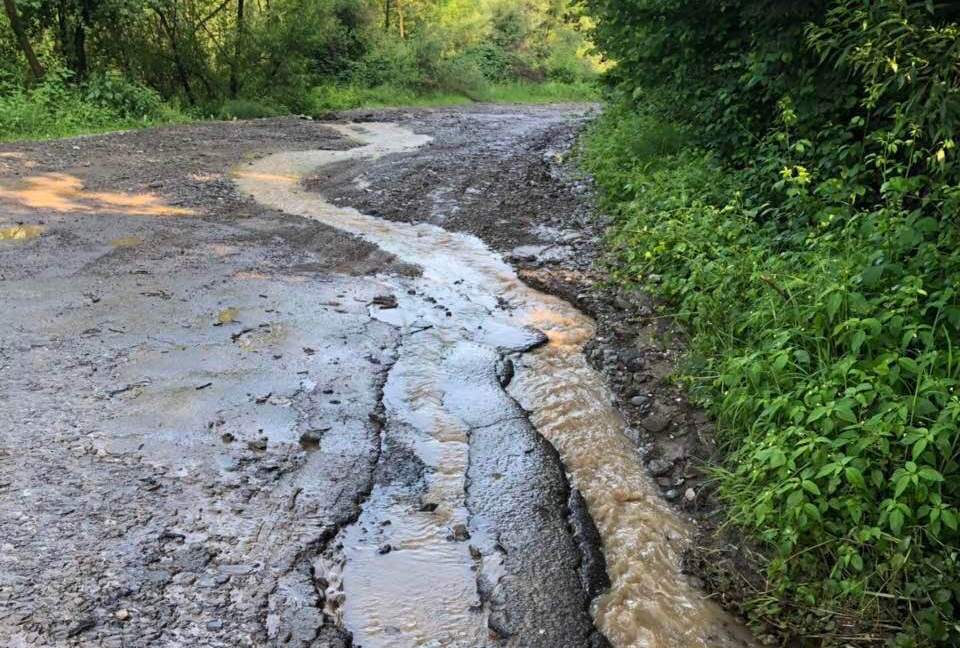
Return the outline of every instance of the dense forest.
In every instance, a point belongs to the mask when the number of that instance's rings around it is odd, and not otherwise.
[[[742,590],[747,614],[808,645],[876,645],[893,638],[898,645],[958,645],[960,600],[960,400],[958,396],[960,324],[960,172],[954,135],[960,112],[960,5],[932,0],[818,0],[588,0],[599,48],[618,64],[608,75],[617,96],[586,142],[587,163],[602,189],[604,206],[616,216],[611,270],[620,281],[644,285],[690,328],[690,358],[683,374],[694,395],[717,417],[724,455],[714,473],[733,525],[752,540],[760,581],[744,587],[717,573],[717,587]]]
[[[580,96],[590,90],[585,84],[595,73],[596,63],[588,56],[585,35],[589,22],[568,0],[482,1],[436,0],[3,0],[4,11],[0,17],[0,136],[50,136],[133,123],[204,117],[251,117],[291,112],[311,113],[372,103],[452,102],[481,99]]]

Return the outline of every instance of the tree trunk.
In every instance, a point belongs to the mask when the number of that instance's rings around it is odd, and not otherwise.
[[[171,50],[178,77],[190,105],[195,105],[196,103],[189,80],[189,75],[179,50],[178,42],[175,28],[169,23],[165,16],[158,8],[154,7],[154,10],[158,17],[162,28],[167,35],[171,45]]]
[[[75,30],[75,38],[74,43],[76,68],[75,69],[75,77],[77,81],[82,81],[86,79],[88,75],[88,63],[86,47],[86,33],[88,25],[92,23],[92,13],[90,0],[82,0],[80,13]]]
[[[398,23],[399,31],[399,35],[402,41],[406,38],[405,22],[404,17],[402,0],[396,0],[397,4]]]
[[[35,53],[19,18],[14,0],[3,0],[6,13],[12,29],[17,39],[19,45],[28,63],[32,75],[36,80],[40,80],[44,75],[44,70]]]
[[[240,59],[242,52],[242,45],[244,30],[244,0],[237,0],[237,21],[235,41],[234,59],[231,67],[229,89],[231,98],[236,99],[238,95],[239,89],[238,70],[240,63]]]
[[[384,31],[389,32],[390,27],[391,7],[391,0],[384,0]]]

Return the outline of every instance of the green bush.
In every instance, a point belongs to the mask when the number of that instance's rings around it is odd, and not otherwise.
[[[59,69],[50,69],[42,83],[28,90],[8,85],[0,95],[0,139],[40,139],[62,137],[83,133],[122,129],[187,119],[184,115],[160,101],[154,92],[114,77],[96,77],[86,84],[79,86],[68,83],[69,74]]]
[[[960,644],[960,569],[958,565],[960,498],[958,366],[954,350],[960,340],[960,255],[956,217],[960,196],[960,171],[954,138],[960,119],[960,12],[948,3],[838,0],[803,3],[762,0],[699,2],[692,0],[587,0],[598,22],[596,37],[603,52],[619,60],[610,77],[630,107],[611,111],[593,135],[586,156],[618,221],[612,239],[622,281],[643,282],[668,301],[693,332],[687,379],[694,395],[718,417],[728,454],[716,474],[732,520],[767,550],[768,589],[752,602],[752,613],[786,632],[831,644],[899,631],[901,645]],[[662,124],[677,123],[696,140],[678,151]]]
[[[239,119],[250,119],[277,116],[287,111],[276,106],[255,100],[239,98],[225,101],[216,113],[218,118],[226,120]]]
[[[587,140],[586,159],[617,222],[610,240],[616,261],[611,267],[616,280],[643,284],[668,301],[693,333],[685,378],[696,398],[716,415],[729,455],[716,473],[732,519],[771,550],[767,568],[770,590],[752,602],[752,613],[801,634],[841,634],[847,622],[856,630],[903,626],[905,635],[947,644],[960,638],[956,621],[960,591],[958,508],[960,501],[960,395],[960,366],[954,351],[960,328],[960,230],[941,226],[930,213],[956,213],[960,191],[954,185],[929,187],[891,173],[880,203],[839,216],[819,199],[803,168],[785,169],[777,185],[789,205],[807,216],[803,226],[768,217],[769,205],[750,207],[744,199],[753,174],[725,170],[710,153],[689,146],[678,149],[677,129],[624,109],[610,110]]]

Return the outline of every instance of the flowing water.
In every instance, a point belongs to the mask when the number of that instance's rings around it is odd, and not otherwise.
[[[392,124],[369,123],[336,127],[361,145],[350,150],[279,153],[249,164],[234,173],[239,187],[262,204],[355,234],[423,270],[418,280],[381,279],[399,298],[398,309],[372,309],[373,314],[400,327],[404,341],[385,388],[386,440],[396,437],[415,452],[414,464],[424,466],[423,488],[417,490],[402,479],[377,483],[358,523],[341,534],[346,563],[330,567],[331,598],[343,601],[343,621],[364,648],[387,646],[476,646],[484,644],[486,613],[478,602],[477,581],[496,581],[500,566],[465,543],[450,542],[451,529],[471,521],[464,500],[469,428],[445,406],[445,392],[459,378],[443,367],[444,354],[464,343],[507,352],[526,349],[524,326],[545,332],[549,343],[521,356],[509,393],[530,415],[530,422],[559,452],[572,484],[582,493],[600,534],[612,587],[595,601],[591,611],[598,629],[618,648],[716,647],[752,645],[748,633],[686,580],[679,570],[679,557],[692,531],[660,498],[654,484],[649,480],[602,377],[588,365],[581,351],[594,332],[593,321],[565,302],[525,286],[506,263],[474,236],[452,233],[432,225],[389,222],[332,204],[303,188],[301,180],[321,167],[344,160],[415,151],[430,139]],[[472,523],[473,545],[491,544]]]

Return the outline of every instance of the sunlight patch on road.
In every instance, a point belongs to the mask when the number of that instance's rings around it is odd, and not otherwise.
[[[26,208],[50,210],[62,213],[122,213],[139,216],[183,216],[195,214],[194,210],[167,205],[161,197],[150,193],[90,192],[85,190],[82,180],[74,176],[60,173],[50,173],[25,178],[19,182],[17,187],[12,188],[0,186],[0,202],[6,202]]]
[[[6,227],[0,227],[0,241],[20,241],[33,239],[42,235],[46,228],[39,225],[17,225]]]

